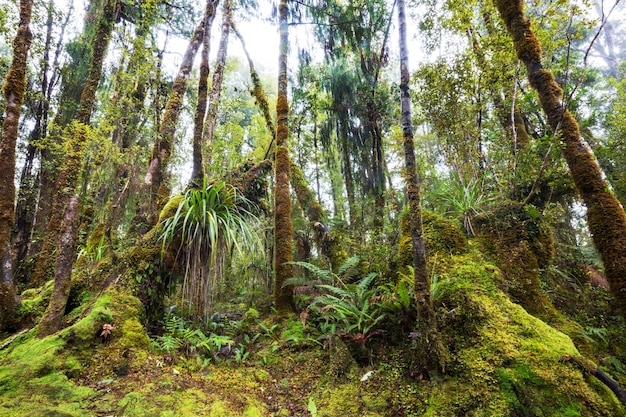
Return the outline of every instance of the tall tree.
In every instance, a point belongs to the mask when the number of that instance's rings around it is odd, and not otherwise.
[[[522,0],[497,0],[496,5],[500,14],[513,41],[518,58],[524,63],[530,84],[538,93],[541,106],[546,114],[550,127],[561,136],[563,144],[562,151],[575,184],[587,208],[587,219],[594,245],[601,255],[611,292],[618,302],[622,315],[626,317],[626,216],[622,207],[611,191],[592,152],[582,139],[577,121],[565,106],[563,92],[551,71],[544,68],[541,61],[542,53],[541,45],[531,27],[531,23],[524,14],[524,8]]]
[[[203,41],[206,18],[204,17],[195,30],[188,45],[180,65],[171,90],[159,128],[159,134],[154,144],[147,172],[144,179],[144,186],[149,192],[149,201],[141,209],[140,215],[147,216],[150,224],[156,223],[156,215],[169,196],[169,188],[167,184],[166,171],[171,155],[177,125],[183,106],[183,101],[195,57]],[[209,7],[205,11],[205,15],[210,11]]]
[[[222,14],[222,31],[215,66],[212,82],[211,92],[208,106],[203,135],[203,140],[210,149],[212,145],[219,107],[219,103],[221,95],[223,77],[226,64],[228,41],[232,16],[231,0],[224,0]],[[209,153],[207,162],[212,163],[211,153]]]
[[[279,7],[279,52],[278,81],[276,143],[275,163],[274,218],[274,267],[275,271],[274,278],[274,301],[276,310],[282,313],[292,311],[292,289],[283,286],[284,281],[293,275],[293,268],[290,263],[293,259],[292,250],[293,246],[292,237],[293,230],[291,218],[290,173],[290,160],[288,148],[288,139],[289,135],[288,124],[289,107],[287,95],[287,66],[288,44],[288,0],[281,0]]]
[[[104,60],[119,8],[119,0],[105,0],[95,31],[93,41],[93,53],[87,82],[82,92],[76,120],[69,130],[68,149],[56,186],[56,198],[53,206],[44,244],[44,256],[55,259],[54,278],[55,282],[49,305],[39,325],[38,336],[43,337],[53,333],[59,329],[69,294],[72,268],[77,236],[77,226],[80,209],[79,200],[74,197],[82,165],[83,152],[87,142],[87,134],[99,84],[102,74]]]
[[[212,24],[214,20],[216,7],[220,0],[209,1],[207,3],[207,11],[205,15],[203,42],[203,48],[201,54],[200,72],[198,83],[198,100],[194,116],[194,127],[192,149],[193,147],[193,166],[190,183],[193,185],[201,187],[204,175],[204,167],[202,151],[202,143],[205,115],[207,106],[209,66],[210,41]]]
[[[33,4],[33,0],[20,0],[20,17],[18,29],[13,44],[13,56],[4,87],[5,109],[5,116],[3,121],[2,140],[0,144],[0,204],[0,258],[4,258],[0,266],[0,328],[4,327],[5,321],[11,317],[13,310],[10,306],[15,305],[15,294],[11,269],[9,242],[14,220],[15,185],[14,181],[16,160],[15,155],[21,109],[26,87],[25,83],[28,52],[32,41],[32,35],[30,28]]]
[[[405,177],[407,197],[409,209],[409,224],[411,231],[412,240],[414,283],[414,294],[418,315],[417,324],[420,344],[422,348],[426,367],[429,371],[445,370],[445,348],[438,333],[437,322],[430,292],[430,282],[427,269],[421,207],[421,193],[416,161],[409,82],[410,76],[408,65],[408,51],[406,39],[406,25],[405,0],[397,0],[397,6],[399,33],[400,65],[401,117],[401,123],[403,134],[403,144],[405,159]]]

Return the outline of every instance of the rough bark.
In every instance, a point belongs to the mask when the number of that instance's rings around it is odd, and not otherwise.
[[[9,243],[14,220],[15,186],[14,180],[16,163],[15,156],[21,110],[26,87],[25,83],[28,52],[32,41],[32,34],[30,30],[33,0],[20,0],[20,19],[18,29],[13,42],[13,56],[4,87],[5,115],[3,122],[2,138],[0,144],[0,197],[0,251],[0,257],[2,261],[0,267],[1,278],[0,283],[0,330],[7,330],[12,327],[19,303],[15,291]]]
[[[200,71],[198,85],[198,100],[194,116],[194,127],[192,149],[193,147],[193,167],[190,182],[190,186],[201,186],[205,174],[204,167],[202,149],[202,141],[204,125],[204,120],[207,106],[208,92],[208,78],[210,70],[209,65],[210,41],[212,24],[215,16],[215,8],[220,0],[211,1],[207,0],[205,16],[203,42],[203,47],[201,55]]]
[[[169,196],[169,189],[165,174],[171,154],[176,128],[182,109],[183,101],[195,57],[203,39],[205,24],[205,18],[202,22],[197,26],[187,48],[172,87],[171,92],[165,107],[165,111],[159,127],[159,133],[151,154],[148,170],[144,179],[144,185],[149,191],[149,201],[147,207],[143,207],[141,215],[148,215],[150,224],[156,223],[160,207],[166,202]]]
[[[293,232],[291,217],[290,174],[290,159],[288,151],[288,118],[289,108],[287,96],[287,63],[288,41],[288,9],[287,0],[281,0],[279,7],[280,36],[279,41],[279,65],[277,107],[276,152],[275,156],[274,227],[275,250],[274,261],[274,302],[276,310],[281,313],[286,313],[293,310],[293,297],[291,288],[283,286],[283,282],[293,275],[293,267],[290,263],[293,259],[292,250],[293,246],[292,237]]]
[[[32,285],[40,285],[51,277],[57,254],[60,250],[55,251],[62,231],[62,224],[70,199],[74,197],[77,186],[82,164],[83,151],[87,141],[87,131],[96,97],[96,93],[102,73],[103,63],[113,28],[118,7],[118,0],[108,0],[103,4],[102,14],[96,26],[93,41],[93,52],[88,79],[82,92],[76,121],[67,132],[68,148],[55,188],[56,195],[47,227],[46,236],[31,279]]]
[[[32,0],[20,0],[20,20],[17,32],[13,42],[13,56],[4,87],[5,111],[5,117],[3,123],[2,138],[0,144],[0,197],[0,251],[4,252],[9,240],[14,221],[15,185],[14,179],[15,173],[15,155],[21,109],[26,88],[25,82],[28,52],[32,41],[32,34],[30,30],[33,2]]]
[[[405,4],[404,0],[397,0],[398,14],[400,54],[400,81],[403,140],[405,159],[405,178],[409,211],[409,225],[411,230],[414,274],[414,294],[418,316],[417,323],[419,344],[422,350],[424,365],[430,371],[445,370],[445,348],[439,336],[436,318],[430,292],[430,282],[427,269],[421,207],[421,193],[416,161],[412,122],[412,115],[409,84],[410,76],[408,65],[408,51],[406,41],[406,27]]]
[[[231,4],[231,0],[224,0],[222,14],[223,12],[222,30],[214,72],[212,80],[212,87],[208,106],[203,135],[203,140],[207,145],[209,149],[209,153],[207,156],[207,163],[212,163],[212,155],[210,150],[212,145],[219,107],[219,103],[221,94],[223,77],[226,63],[227,53],[228,39],[230,31],[232,13]]]
[[[41,338],[56,332],[61,328],[62,320],[66,306],[71,286],[71,273],[74,260],[74,255],[76,244],[76,235],[78,230],[79,220],[80,203],[78,197],[71,197],[64,215],[63,226],[63,231],[59,239],[58,252],[56,259],[54,283],[54,287],[47,310],[40,321],[37,335]]]
[[[552,129],[558,132],[563,143],[562,151],[575,184],[587,208],[587,219],[594,245],[601,255],[611,292],[617,301],[623,316],[626,316],[626,216],[622,207],[611,191],[590,148],[583,142],[578,125],[574,117],[565,107],[563,101],[563,91],[557,83],[551,71],[544,69],[541,62],[541,45],[531,28],[530,21],[524,16],[522,0],[497,0],[496,5],[501,16],[514,43],[518,58],[525,64],[530,84],[538,93],[541,105],[548,118],[548,123]]]

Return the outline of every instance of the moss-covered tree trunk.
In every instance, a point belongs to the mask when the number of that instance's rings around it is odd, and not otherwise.
[[[33,2],[32,0],[20,0],[20,19],[17,33],[13,42],[13,59],[7,75],[4,87],[5,111],[5,117],[3,123],[2,138],[0,145],[0,259],[6,259],[0,265],[0,272],[2,276],[0,283],[0,331],[9,326],[18,306],[13,283],[11,257],[9,246],[10,236],[14,221],[15,186],[14,180],[16,160],[15,155],[21,109],[26,87],[26,72],[28,52],[32,41],[32,34],[30,30]]]
[[[603,178],[601,170],[590,149],[582,140],[578,124],[573,116],[565,107],[563,101],[563,92],[557,83],[551,71],[544,69],[541,62],[541,46],[530,26],[530,22],[524,15],[522,0],[497,0],[496,5],[501,16],[514,43],[518,58],[525,64],[530,84],[538,93],[541,105],[547,116],[550,127],[560,134],[563,145],[563,153],[576,186],[587,208],[587,218],[594,245],[601,255],[611,292],[618,302],[622,315],[626,317],[626,216],[622,207],[610,190],[609,186]]]
[[[26,72],[28,52],[32,41],[32,34],[30,30],[30,24],[33,4],[33,0],[20,0],[20,19],[17,33],[13,42],[13,59],[7,75],[4,87],[5,115],[3,122],[2,138],[0,144],[0,197],[0,247],[2,257],[9,241],[14,221],[15,186],[14,180],[16,163],[15,158],[16,147],[21,109],[26,88]]]
[[[62,256],[73,258],[77,232],[76,228],[71,228],[70,223],[67,219],[73,215],[73,200],[81,170],[83,153],[87,140],[87,131],[96,97],[96,93],[102,74],[103,63],[113,29],[119,5],[118,0],[106,0],[103,5],[102,13],[96,26],[93,41],[93,54],[88,79],[82,94],[76,121],[69,130],[67,153],[56,186],[56,196],[52,209],[51,217],[42,249],[35,272],[42,277],[47,277],[50,272],[44,269],[52,261],[55,266],[55,287],[68,285],[71,280],[71,265],[68,269],[62,263],[57,263],[57,257]],[[51,327],[44,329],[40,328],[40,335],[53,334],[58,328]],[[76,210],[81,211],[79,206]]]
[[[14,265],[14,279],[16,283],[28,283],[28,255],[32,242],[38,203],[37,198],[39,194],[39,178],[41,174],[37,170],[35,159],[39,151],[37,144],[46,136],[50,94],[48,72],[52,65],[50,58],[52,43],[54,16],[54,3],[50,0],[47,7],[46,33],[43,54],[41,61],[40,87],[39,96],[36,102],[34,115],[35,119],[33,128],[29,136],[24,163],[20,177],[19,190],[16,197],[15,220],[14,234],[12,238],[12,242]],[[54,71],[50,81],[54,82]]]
[[[290,263],[293,259],[292,249],[293,245],[292,236],[290,181],[290,159],[288,149],[288,118],[289,108],[287,96],[287,64],[288,42],[288,9],[287,0],[281,0],[279,7],[280,36],[279,41],[279,60],[277,112],[276,147],[275,159],[274,220],[274,270],[274,302],[276,310],[282,314],[292,310],[293,298],[291,288],[283,287],[284,281],[293,275],[293,268]]]
[[[64,45],[63,40],[65,31],[69,24],[73,14],[68,12],[65,20],[60,29],[61,31],[55,50],[55,55],[51,66],[53,69],[48,86],[45,103],[48,107],[54,87],[61,78],[59,104],[59,108],[52,124],[54,128],[50,132],[44,131],[46,139],[40,150],[41,154],[41,161],[39,175],[39,196],[33,234],[35,238],[29,249],[29,256],[37,256],[37,264],[43,262],[48,264],[39,270],[50,271],[50,276],[33,275],[29,283],[29,287],[37,287],[52,275],[51,272],[54,267],[54,259],[46,255],[39,256],[46,242],[45,238],[52,213],[54,201],[56,197],[55,188],[64,158],[63,150],[63,138],[62,131],[70,122],[76,118],[82,93],[89,76],[89,70],[93,49],[93,34],[95,30],[98,14],[102,9],[102,0],[90,0],[90,6],[85,13],[83,30],[78,38]],[[69,53],[69,60],[58,70],[61,54],[65,51]],[[44,113],[43,127],[47,130],[47,107]]]
[[[321,205],[317,200],[308,185],[301,168],[292,162],[291,165],[291,184],[299,204],[302,210],[308,219],[314,232],[314,238],[319,251],[328,261],[332,270],[336,271],[344,263],[347,258],[347,254],[342,248],[336,236],[332,234],[326,222],[326,217],[323,209]]]
[[[421,193],[416,161],[412,122],[412,115],[409,86],[410,76],[408,65],[408,51],[406,41],[406,27],[405,4],[404,0],[398,0],[397,4],[398,12],[400,57],[401,122],[403,133],[403,144],[405,156],[405,177],[409,210],[409,225],[411,230],[414,274],[414,294],[418,316],[417,320],[418,340],[425,367],[430,371],[445,370],[445,354],[446,350],[439,335],[435,313],[430,291],[430,282],[427,269],[421,207]]]
[[[63,231],[59,239],[58,252],[56,258],[54,282],[54,286],[48,307],[39,324],[38,331],[38,337],[44,337],[54,333],[60,329],[69,294],[71,287],[71,274],[74,258],[79,221],[80,200],[76,197],[72,197],[65,211],[63,223]]]
[[[195,186],[201,186],[205,174],[202,150],[202,141],[205,115],[207,106],[208,90],[208,78],[210,70],[209,65],[210,41],[212,24],[215,16],[215,8],[220,0],[212,1],[208,0],[205,14],[203,42],[203,48],[201,54],[200,72],[198,83],[198,99],[194,116],[194,126],[192,147],[193,149],[193,167],[190,181],[190,185]]]
[[[231,0],[224,0],[222,11],[222,31],[216,59],[215,68],[212,80],[212,86],[203,134],[203,142],[206,143],[209,150],[207,157],[207,163],[212,163],[212,155],[211,150],[217,118],[222,87],[222,82],[226,64],[228,41],[230,30],[230,26],[232,14]]]
[[[147,173],[144,179],[144,186],[149,192],[149,203],[140,208],[139,217],[147,216],[149,225],[155,225],[158,218],[158,213],[169,197],[169,189],[165,172],[169,163],[176,129],[183,105],[183,101],[195,57],[203,41],[206,18],[204,18],[196,28],[188,45],[177,73],[166,105],[164,114],[159,129],[159,133],[151,154]]]

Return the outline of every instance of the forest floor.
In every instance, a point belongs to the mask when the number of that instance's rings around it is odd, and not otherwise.
[[[142,305],[136,297],[114,284],[102,293],[91,295],[67,315],[64,330],[42,339],[36,338],[36,319],[29,328],[0,342],[0,416],[403,416],[625,416],[626,410],[608,388],[570,360],[582,356],[570,337],[528,313],[498,288],[501,272],[476,252],[471,253],[452,257],[439,279],[437,310],[441,333],[448,349],[445,373],[429,375],[420,368],[420,359],[410,337],[396,335],[393,324],[359,346],[349,335],[323,333],[296,315],[281,318],[270,312],[261,313],[247,306],[231,306],[238,314],[222,313],[220,330],[202,335],[181,320],[168,322],[164,334],[149,336],[142,322]],[[37,313],[44,307],[52,283],[23,295],[23,307]],[[606,372],[621,376],[616,370],[605,366]]]

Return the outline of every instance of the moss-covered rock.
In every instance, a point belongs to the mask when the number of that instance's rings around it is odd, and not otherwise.
[[[540,283],[540,270],[547,267],[550,263],[554,255],[554,241],[550,228],[543,222],[539,211],[531,206],[523,206],[519,203],[511,201],[501,203],[490,212],[484,213],[477,217],[475,221],[479,236],[479,240],[486,252],[491,254],[504,275],[506,287],[504,289],[510,294],[514,301],[520,304],[532,314],[544,318],[555,313],[554,308],[541,290]]]
[[[580,355],[569,337],[530,314],[513,302],[497,288],[497,270],[487,266],[478,258],[465,257],[457,260],[451,269],[442,274],[442,282],[446,282],[450,290],[441,298],[439,312],[441,330],[447,335],[452,361],[449,365],[451,375],[435,385],[429,395],[427,416],[454,415],[458,416],[483,415],[559,416],[575,415],[588,416],[618,415],[625,411],[611,393],[594,383],[589,383],[579,370],[560,361],[566,355]]]
[[[446,256],[462,253],[466,251],[468,247],[467,239],[460,227],[456,222],[445,218],[435,213],[423,209],[422,214],[423,231],[427,257],[430,258],[439,254]],[[413,263],[412,246],[412,238],[408,220],[408,213],[406,212],[401,216],[400,227],[401,236],[399,245],[397,266],[401,269]]]

